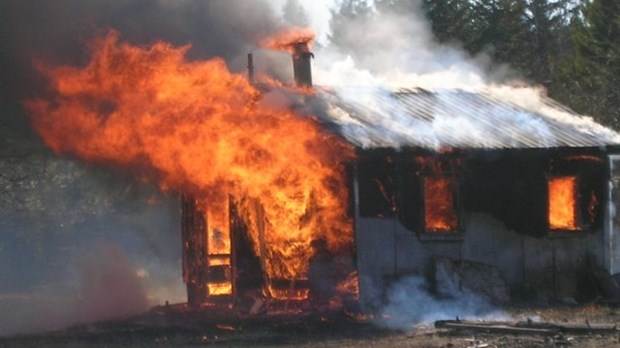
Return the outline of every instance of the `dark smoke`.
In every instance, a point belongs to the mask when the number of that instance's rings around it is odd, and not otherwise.
[[[34,59],[53,64],[80,64],[85,58],[85,44],[96,35],[112,27],[120,32],[123,40],[139,44],[148,44],[158,40],[164,40],[176,45],[193,44],[188,57],[206,59],[218,56],[230,62],[247,53],[257,40],[272,32],[282,24],[271,5],[265,0],[248,0],[230,1],[222,0],[200,1],[178,0],[113,0],[109,1],[87,0],[5,0],[0,3],[0,19],[2,23],[2,47],[0,61],[2,66],[5,92],[22,97],[29,96],[33,88],[40,90],[42,85],[32,64]],[[233,69],[243,69],[243,63],[239,62]]]

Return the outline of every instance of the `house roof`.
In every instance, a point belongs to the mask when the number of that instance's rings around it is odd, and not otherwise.
[[[331,87],[327,89],[319,89],[318,97],[327,102],[327,112],[321,117],[323,121],[336,126],[338,132],[353,145],[364,148],[383,147],[418,147],[437,150],[448,147],[484,149],[519,148],[581,147],[593,147],[620,144],[620,134],[595,122],[589,117],[581,116],[552,100],[531,89],[504,87],[473,92],[461,90],[447,90],[431,91],[418,88],[390,90],[384,88],[354,87]]]

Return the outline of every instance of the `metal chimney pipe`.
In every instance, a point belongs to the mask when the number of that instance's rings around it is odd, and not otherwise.
[[[311,59],[314,57],[313,53],[309,51],[308,42],[300,42],[292,44],[293,52],[292,56],[293,60],[293,65],[295,82],[298,87],[312,87]]]
[[[254,70],[253,59],[253,55],[252,53],[248,53],[247,57],[248,61],[248,67],[247,65],[248,73],[248,80],[250,84],[254,84]]]

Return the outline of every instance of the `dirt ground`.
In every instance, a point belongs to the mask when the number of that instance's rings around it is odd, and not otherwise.
[[[180,322],[179,317],[172,321],[161,318],[154,320],[158,313],[137,319],[77,326],[63,331],[37,335],[9,337],[0,339],[0,347],[193,347],[208,346],[231,347],[245,346],[264,347],[382,347],[389,348],[404,347],[481,348],[504,347],[620,347],[620,331],[603,333],[506,334],[468,331],[460,332],[434,328],[432,323],[417,326],[405,331],[382,329],[367,318],[362,320],[344,312],[327,313],[228,319],[213,321],[213,317],[187,320],[187,313]],[[566,323],[601,323],[620,324],[620,308],[597,305],[548,308],[522,308],[509,311],[509,315],[517,320],[528,318],[541,322]]]

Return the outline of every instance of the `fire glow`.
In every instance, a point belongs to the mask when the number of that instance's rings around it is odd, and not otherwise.
[[[425,198],[424,203],[425,225],[427,231],[436,232],[450,232],[456,229],[458,222],[457,215],[455,210],[453,193],[454,191],[454,182],[448,178],[424,178],[424,194]]]
[[[204,207],[208,245],[206,266],[230,266],[231,246],[230,242],[229,197],[234,197],[243,216],[255,216],[260,209],[263,223],[248,225],[256,254],[264,256],[264,271],[270,279],[305,279],[312,252],[311,241],[318,239],[325,240],[329,250],[335,253],[352,251],[352,223],[347,214],[347,186],[344,173],[344,162],[353,158],[353,151],[346,143],[325,131],[310,117],[301,117],[288,109],[273,107],[261,101],[259,92],[243,76],[230,73],[222,59],[188,62],[184,57],[190,46],[176,48],[160,41],[147,48],[118,42],[118,33],[113,32],[92,42],[90,62],[84,67],[41,67],[51,82],[53,98],[27,101],[26,105],[36,130],[54,152],[76,155],[90,163],[110,164],[132,169],[145,180],[156,181],[163,190],[186,192]],[[211,294],[230,294],[233,289],[229,279],[208,284]],[[266,252],[260,252],[258,233],[264,233]]]
[[[571,176],[559,177],[550,178],[548,184],[548,192],[549,196],[548,207],[548,211],[549,225],[551,229],[560,230],[577,230],[576,217],[576,178]]]
[[[207,260],[208,258],[207,267],[210,269],[216,269],[220,271],[219,277],[218,281],[211,281],[207,283],[209,295],[231,295],[233,291],[232,281],[231,258],[231,245],[230,224],[228,204],[224,204],[218,209],[208,209],[206,215],[207,229]]]
[[[295,44],[306,43],[310,49],[315,38],[315,31],[311,28],[302,28],[294,27],[279,32],[263,40],[259,44],[259,46],[276,50],[283,50],[294,54],[294,48]]]

